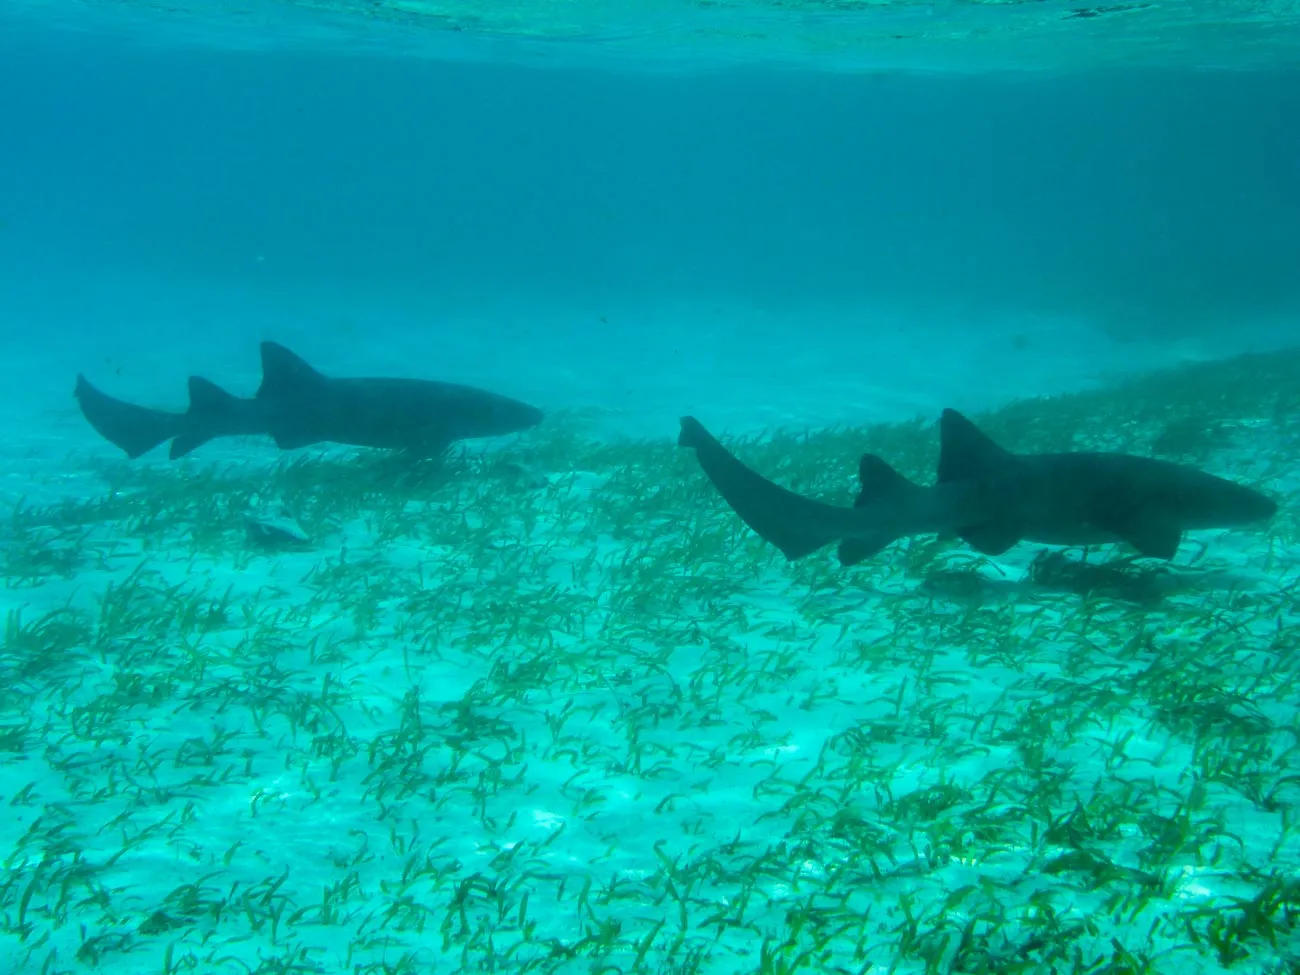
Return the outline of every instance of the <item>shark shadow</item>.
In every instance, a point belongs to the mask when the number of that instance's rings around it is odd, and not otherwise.
[[[1234,527],[1264,522],[1276,514],[1276,502],[1255,490],[1188,466],[1126,454],[1091,452],[1015,454],[998,445],[961,414],[945,409],[940,420],[941,451],[936,484],[926,487],[909,481],[877,456],[866,454],[859,463],[861,490],[852,508],[830,505],[790,492],[748,468],[692,417],[682,418],[678,445],[694,449],[702,469],[730,507],[754,531],[793,561],[836,542],[841,563],[850,566],[875,555],[897,538],[931,533],[956,535],[981,554],[998,556],[1022,540],[1067,547],[1125,541],[1145,557],[1172,560],[1186,530]]]
[[[273,342],[261,343],[262,382],[252,398],[237,397],[202,377],[189,377],[189,407],[183,412],[154,409],[115,399],[93,386],[82,374],[77,377],[75,395],[84,417],[100,435],[134,459],[170,440],[169,456],[176,460],[209,441],[223,436],[268,435],[282,451],[323,443],[401,450],[419,458],[438,457],[458,440],[500,436],[532,428],[543,420],[542,411],[525,403],[472,386],[421,379],[329,377],[285,347]]]

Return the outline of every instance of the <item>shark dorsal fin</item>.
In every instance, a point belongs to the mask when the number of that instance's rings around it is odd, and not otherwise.
[[[917,491],[918,487],[878,456],[865,453],[860,460],[859,473],[861,489],[854,503],[854,507],[863,507],[874,502],[900,497]]]
[[[319,383],[327,378],[303,359],[283,345],[270,341],[260,343],[263,375],[258,397],[272,396],[296,388]]]
[[[858,509],[874,504],[899,499],[920,490],[918,486],[909,480],[880,457],[865,453],[860,459],[859,472],[861,489],[853,504]],[[873,535],[860,535],[842,540],[838,547],[838,557],[843,566],[852,566],[873,557],[895,540],[896,535],[886,530]]]
[[[199,376],[190,376],[188,380],[188,388],[190,403],[189,412],[193,413],[212,412],[226,407],[229,402],[235,399],[233,395],[211,381]]]
[[[937,479],[940,483],[961,481],[996,482],[1006,477],[1007,471],[1018,464],[1016,456],[998,445],[965,416],[952,409],[944,409],[940,422],[940,456]],[[999,556],[1017,543],[1024,533],[1015,521],[1000,517],[984,523],[962,527],[957,534],[977,551],[988,556]]]
[[[952,409],[944,409],[940,422],[940,455],[937,478],[939,482],[966,480],[985,480],[1014,460],[1014,455],[1000,446],[963,415]]]
[[[232,429],[228,418],[240,410],[241,400],[211,381],[199,376],[192,376],[188,378],[189,405],[184,416],[183,428],[172,441],[169,450],[169,457],[174,460],[186,456],[215,437],[229,434]]]

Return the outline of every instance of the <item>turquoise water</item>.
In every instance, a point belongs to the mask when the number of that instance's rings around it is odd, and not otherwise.
[[[19,2],[0,9],[0,499],[0,807],[0,972],[1287,972],[1297,964],[1295,462],[1300,455],[1300,85],[1296,9],[1281,3],[446,4]],[[1026,542],[988,558],[953,539],[912,538],[851,569],[825,551],[790,564],[743,526],[676,442],[679,416],[694,414],[757,470],[806,495],[850,505],[863,451],[929,484],[942,408],[961,408],[1014,451],[1115,449],[1194,466],[1261,489],[1282,504],[1270,524],[1192,531],[1167,565],[1115,545],[1057,550]],[[132,462],[94,433],[71,395],[77,373],[124,401],[181,410],[191,373],[251,397],[263,339],[285,343],[330,376],[415,376],[482,386],[546,409],[538,429],[458,445],[442,465],[329,445],[281,453],[265,437],[217,440],[177,463],[160,450]]]

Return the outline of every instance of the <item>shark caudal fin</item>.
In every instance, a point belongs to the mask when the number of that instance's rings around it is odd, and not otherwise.
[[[209,380],[193,375],[188,380],[189,406],[183,417],[183,429],[173,440],[169,452],[172,459],[183,457],[214,438],[252,432],[247,429],[243,417],[252,401],[240,399]]]
[[[183,422],[181,414],[139,406],[110,397],[91,384],[82,374],[78,374],[74,394],[84,417],[103,438],[122,450],[132,459],[138,458],[179,433]]]
[[[1021,463],[1020,459],[996,443],[967,418],[955,410],[945,409],[940,418],[940,455],[937,479],[939,483],[959,481],[975,481],[993,485],[1006,479]],[[1022,526],[1010,517],[959,528],[955,534],[980,553],[991,556],[1003,554],[1021,540],[1024,534]]]
[[[678,445],[694,449],[701,468],[726,502],[752,531],[780,550],[788,560],[798,559],[844,538],[852,531],[856,518],[853,510],[820,503],[791,492],[766,479],[745,465],[725,448],[694,417],[682,417]]]
[[[924,489],[909,480],[878,456],[867,454],[860,459],[859,471],[861,490],[855,501],[855,508],[863,508],[875,505],[894,504],[907,504]],[[883,528],[877,531],[864,534],[860,528],[854,536],[841,541],[838,548],[838,558],[843,566],[852,566],[876,555],[899,537],[895,531]]]

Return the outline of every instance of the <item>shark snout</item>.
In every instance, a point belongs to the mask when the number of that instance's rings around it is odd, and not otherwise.
[[[523,427],[526,429],[534,427],[540,424],[544,418],[544,414],[542,410],[531,406],[527,406],[523,414],[522,421]]]
[[[1242,498],[1239,507],[1240,512],[1244,523],[1266,522],[1272,519],[1278,510],[1278,503],[1271,498],[1261,493],[1247,489],[1246,497]]]
[[[1266,523],[1276,515],[1279,505],[1274,499],[1245,485],[1216,479],[1213,488],[1198,496],[1193,513],[1189,509],[1189,527],[1235,527]]]
[[[501,434],[513,433],[533,428],[540,424],[544,418],[544,412],[537,407],[515,400],[504,400],[494,404],[488,424]]]

